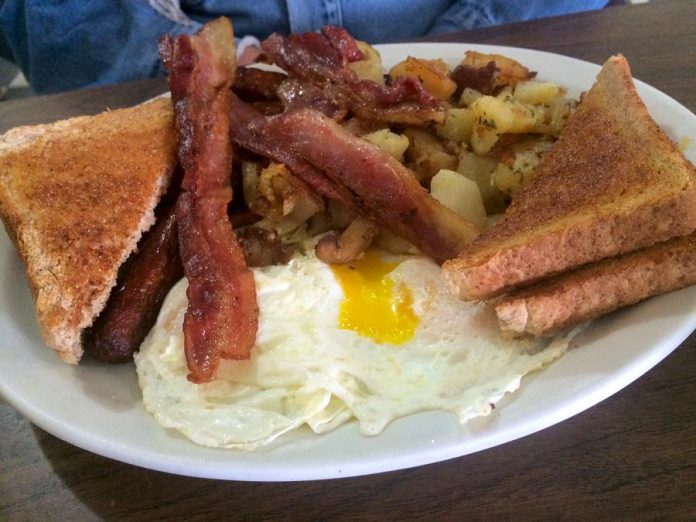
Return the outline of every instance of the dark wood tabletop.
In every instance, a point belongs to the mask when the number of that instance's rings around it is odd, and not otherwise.
[[[696,518],[696,335],[692,334],[673,354],[630,386],[589,410],[542,432],[480,453],[417,468],[357,478],[293,483],[258,483],[228,482],[175,476],[136,467],[91,454],[58,439],[31,424],[9,404],[0,398],[0,520],[186,519],[229,518],[242,520],[291,519],[500,519],[615,519]],[[599,63],[618,51],[628,57],[635,76],[663,91],[696,113],[696,1],[663,0],[644,5],[611,7],[598,12],[535,21],[444,36],[436,40],[510,45],[550,51]],[[38,123],[133,104],[164,91],[165,85],[162,79],[0,103],[0,132],[20,124]]]

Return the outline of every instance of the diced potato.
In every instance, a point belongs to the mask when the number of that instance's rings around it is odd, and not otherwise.
[[[410,128],[403,132],[410,139],[410,144],[405,155],[411,166],[414,170],[420,183],[426,183],[442,168],[452,169],[456,168],[457,162],[457,157],[449,152],[441,141],[434,135],[426,130]]]
[[[514,97],[512,89],[505,87],[496,97],[505,103],[511,112],[512,116],[511,126],[505,132],[516,133],[520,133],[539,132],[538,126],[545,126],[546,112],[546,107],[542,105],[535,105],[521,102]]]
[[[281,192],[280,182],[284,176],[288,175],[287,170],[284,164],[276,163],[272,162],[266,167],[261,170],[258,178],[257,187],[259,195],[271,203],[275,203],[277,198]],[[286,215],[286,209],[283,209],[283,215]]]
[[[526,81],[516,84],[514,91],[514,97],[520,102],[538,105],[548,105],[551,101],[559,92],[559,86],[551,82],[534,82]]]
[[[474,125],[471,137],[471,146],[476,153],[483,155],[487,154],[503,133],[518,133],[547,132],[548,126],[545,122],[547,115],[544,106],[527,104],[518,101],[508,92],[504,92],[500,95],[495,97],[489,96],[483,96],[475,101],[471,107],[475,116]]]
[[[486,226],[486,213],[477,183],[471,180],[455,171],[444,169],[438,172],[431,180],[431,195],[441,203],[481,229]]]
[[[474,151],[478,154],[483,155],[489,152],[502,134],[509,131],[513,124],[514,116],[510,105],[495,97],[489,96],[482,96],[473,103],[471,107],[474,113],[475,120],[473,131],[471,137],[471,144]]]
[[[496,84],[501,85],[515,85],[521,81],[526,81],[533,78],[535,74],[515,60],[498,54],[487,54],[474,51],[467,51],[462,64],[478,68],[486,67],[489,62],[494,61],[499,71],[496,80]]]
[[[408,57],[406,60],[399,63],[392,68],[389,72],[391,78],[396,79],[402,76],[408,76],[416,78],[422,83],[424,88],[432,95],[437,98],[442,100],[446,100],[450,98],[456,89],[456,83],[448,77],[449,69],[446,63],[442,60],[425,60],[412,57]]]
[[[395,133],[387,129],[382,129],[375,132],[363,136],[364,139],[378,146],[388,153],[398,161],[403,162],[404,153],[409,146],[409,138],[403,135]]]
[[[296,180],[290,177],[295,183],[290,182],[290,189],[282,188],[286,193],[284,196],[283,207],[287,217],[292,220],[298,223],[303,223],[316,214],[324,209],[324,203],[321,197],[310,191],[302,189],[296,192]]]
[[[464,151],[459,155],[460,160],[457,169],[459,173],[477,183],[487,214],[494,214],[502,212],[505,207],[505,201],[503,195],[498,188],[492,181],[492,173],[497,165],[496,161],[489,157],[484,156],[480,156],[469,151]]]
[[[547,109],[546,121],[548,128],[548,132],[553,136],[558,137],[572,111],[573,102],[567,99],[563,95],[558,95],[551,100]]]
[[[356,73],[359,78],[373,81],[379,84],[384,84],[384,80],[382,62],[380,54],[375,48],[363,41],[356,41],[358,47],[365,57],[357,62],[348,63],[348,67]]]
[[[436,127],[436,131],[439,136],[458,143],[465,142],[469,143],[475,120],[473,109],[465,108],[452,108],[447,110],[445,121]]]
[[[492,173],[492,178],[493,182],[498,189],[505,194],[512,195],[522,187],[523,182],[522,173],[516,171],[510,166],[503,163],[499,163]]]
[[[493,183],[502,192],[511,196],[521,188],[525,186],[535,177],[537,168],[544,155],[552,147],[552,142],[547,140],[531,139],[517,143],[513,146],[514,158],[513,162],[499,163],[492,174]]]
[[[476,124],[493,128],[503,132],[510,128],[514,117],[510,105],[499,99],[491,96],[483,96],[472,103],[472,108],[477,119]]]
[[[513,102],[510,107],[513,114],[513,118],[510,126],[507,132],[514,133],[526,133],[537,132],[540,126],[545,124],[546,113],[543,106],[522,104],[518,102]]]
[[[498,140],[500,136],[500,134],[491,129],[476,127],[471,136],[471,146],[476,153],[484,155],[488,153]]]
[[[242,167],[242,179],[245,202],[252,211],[272,222],[277,223],[287,218],[288,223],[292,222],[296,225],[303,222],[324,208],[323,200],[290,173],[285,165],[277,163],[271,163],[262,170],[258,164],[251,162],[243,162]]]
[[[463,90],[460,96],[459,103],[459,107],[469,107],[472,103],[483,95],[482,93],[472,88],[467,87],[463,89]]]

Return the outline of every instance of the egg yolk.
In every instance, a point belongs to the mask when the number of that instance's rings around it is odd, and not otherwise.
[[[395,288],[394,281],[387,275],[398,266],[399,262],[385,262],[376,250],[367,250],[362,258],[349,265],[332,265],[332,270],[344,293],[344,298],[340,306],[338,324],[340,328],[354,331],[363,336],[371,338],[379,343],[403,344],[412,337],[418,324],[418,318],[412,310],[413,299],[410,289],[403,284]]]

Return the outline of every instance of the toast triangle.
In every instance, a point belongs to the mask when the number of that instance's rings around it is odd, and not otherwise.
[[[599,317],[622,307],[637,303],[647,298],[696,284],[696,232],[629,253],[592,263],[506,295],[496,303],[495,309],[503,335],[515,337],[523,335],[542,336],[550,335],[570,326]]]
[[[601,69],[596,82],[570,117],[558,140],[542,161],[535,179],[516,195],[500,222],[477,238],[458,257],[444,263],[444,272],[454,291],[465,299],[483,299],[495,296],[514,288],[590,262],[628,252],[690,233],[696,229],[696,170],[651,117],[635,88],[626,58],[619,55],[610,58]]]
[[[136,248],[139,238],[154,222],[154,208],[168,185],[176,164],[176,140],[170,99],[159,99],[131,108],[105,112],[96,116],[84,116],[45,125],[18,127],[0,136],[0,216],[24,263],[35,304],[37,317],[44,341],[68,363],[77,364],[83,353],[81,335],[103,308],[116,281],[119,267]]]

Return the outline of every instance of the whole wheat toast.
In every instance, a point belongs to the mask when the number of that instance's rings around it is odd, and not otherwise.
[[[529,287],[504,296],[495,306],[501,330],[505,334],[516,336],[526,334],[541,336],[555,333],[559,330],[600,316],[622,307],[633,304],[653,296],[696,284],[696,232],[627,254],[587,265]]]
[[[136,248],[139,238],[154,222],[154,208],[167,187],[176,164],[176,143],[170,99],[160,99],[133,108],[109,111],[95,116],[79,117],[51,124],[15,128],[0,136],[0,216],[25,265],[43,338],[68,363],[77,364],[82,354],[81,335],[103,308],[115,283],[120,265]]]
[[[455,292],[465,299],[481,299],[498,295],[510,289],[590,262],[628,252],[690,233],[696,229],[696,170],[652,119],[635,89],[627,61],[621,56],[614,56],[605,63],[593,87],[584,97],[551,150],[543,159],[534,180],[516,195],[500,222],[467,246],[460,256],[443,264],[444,272]]]

